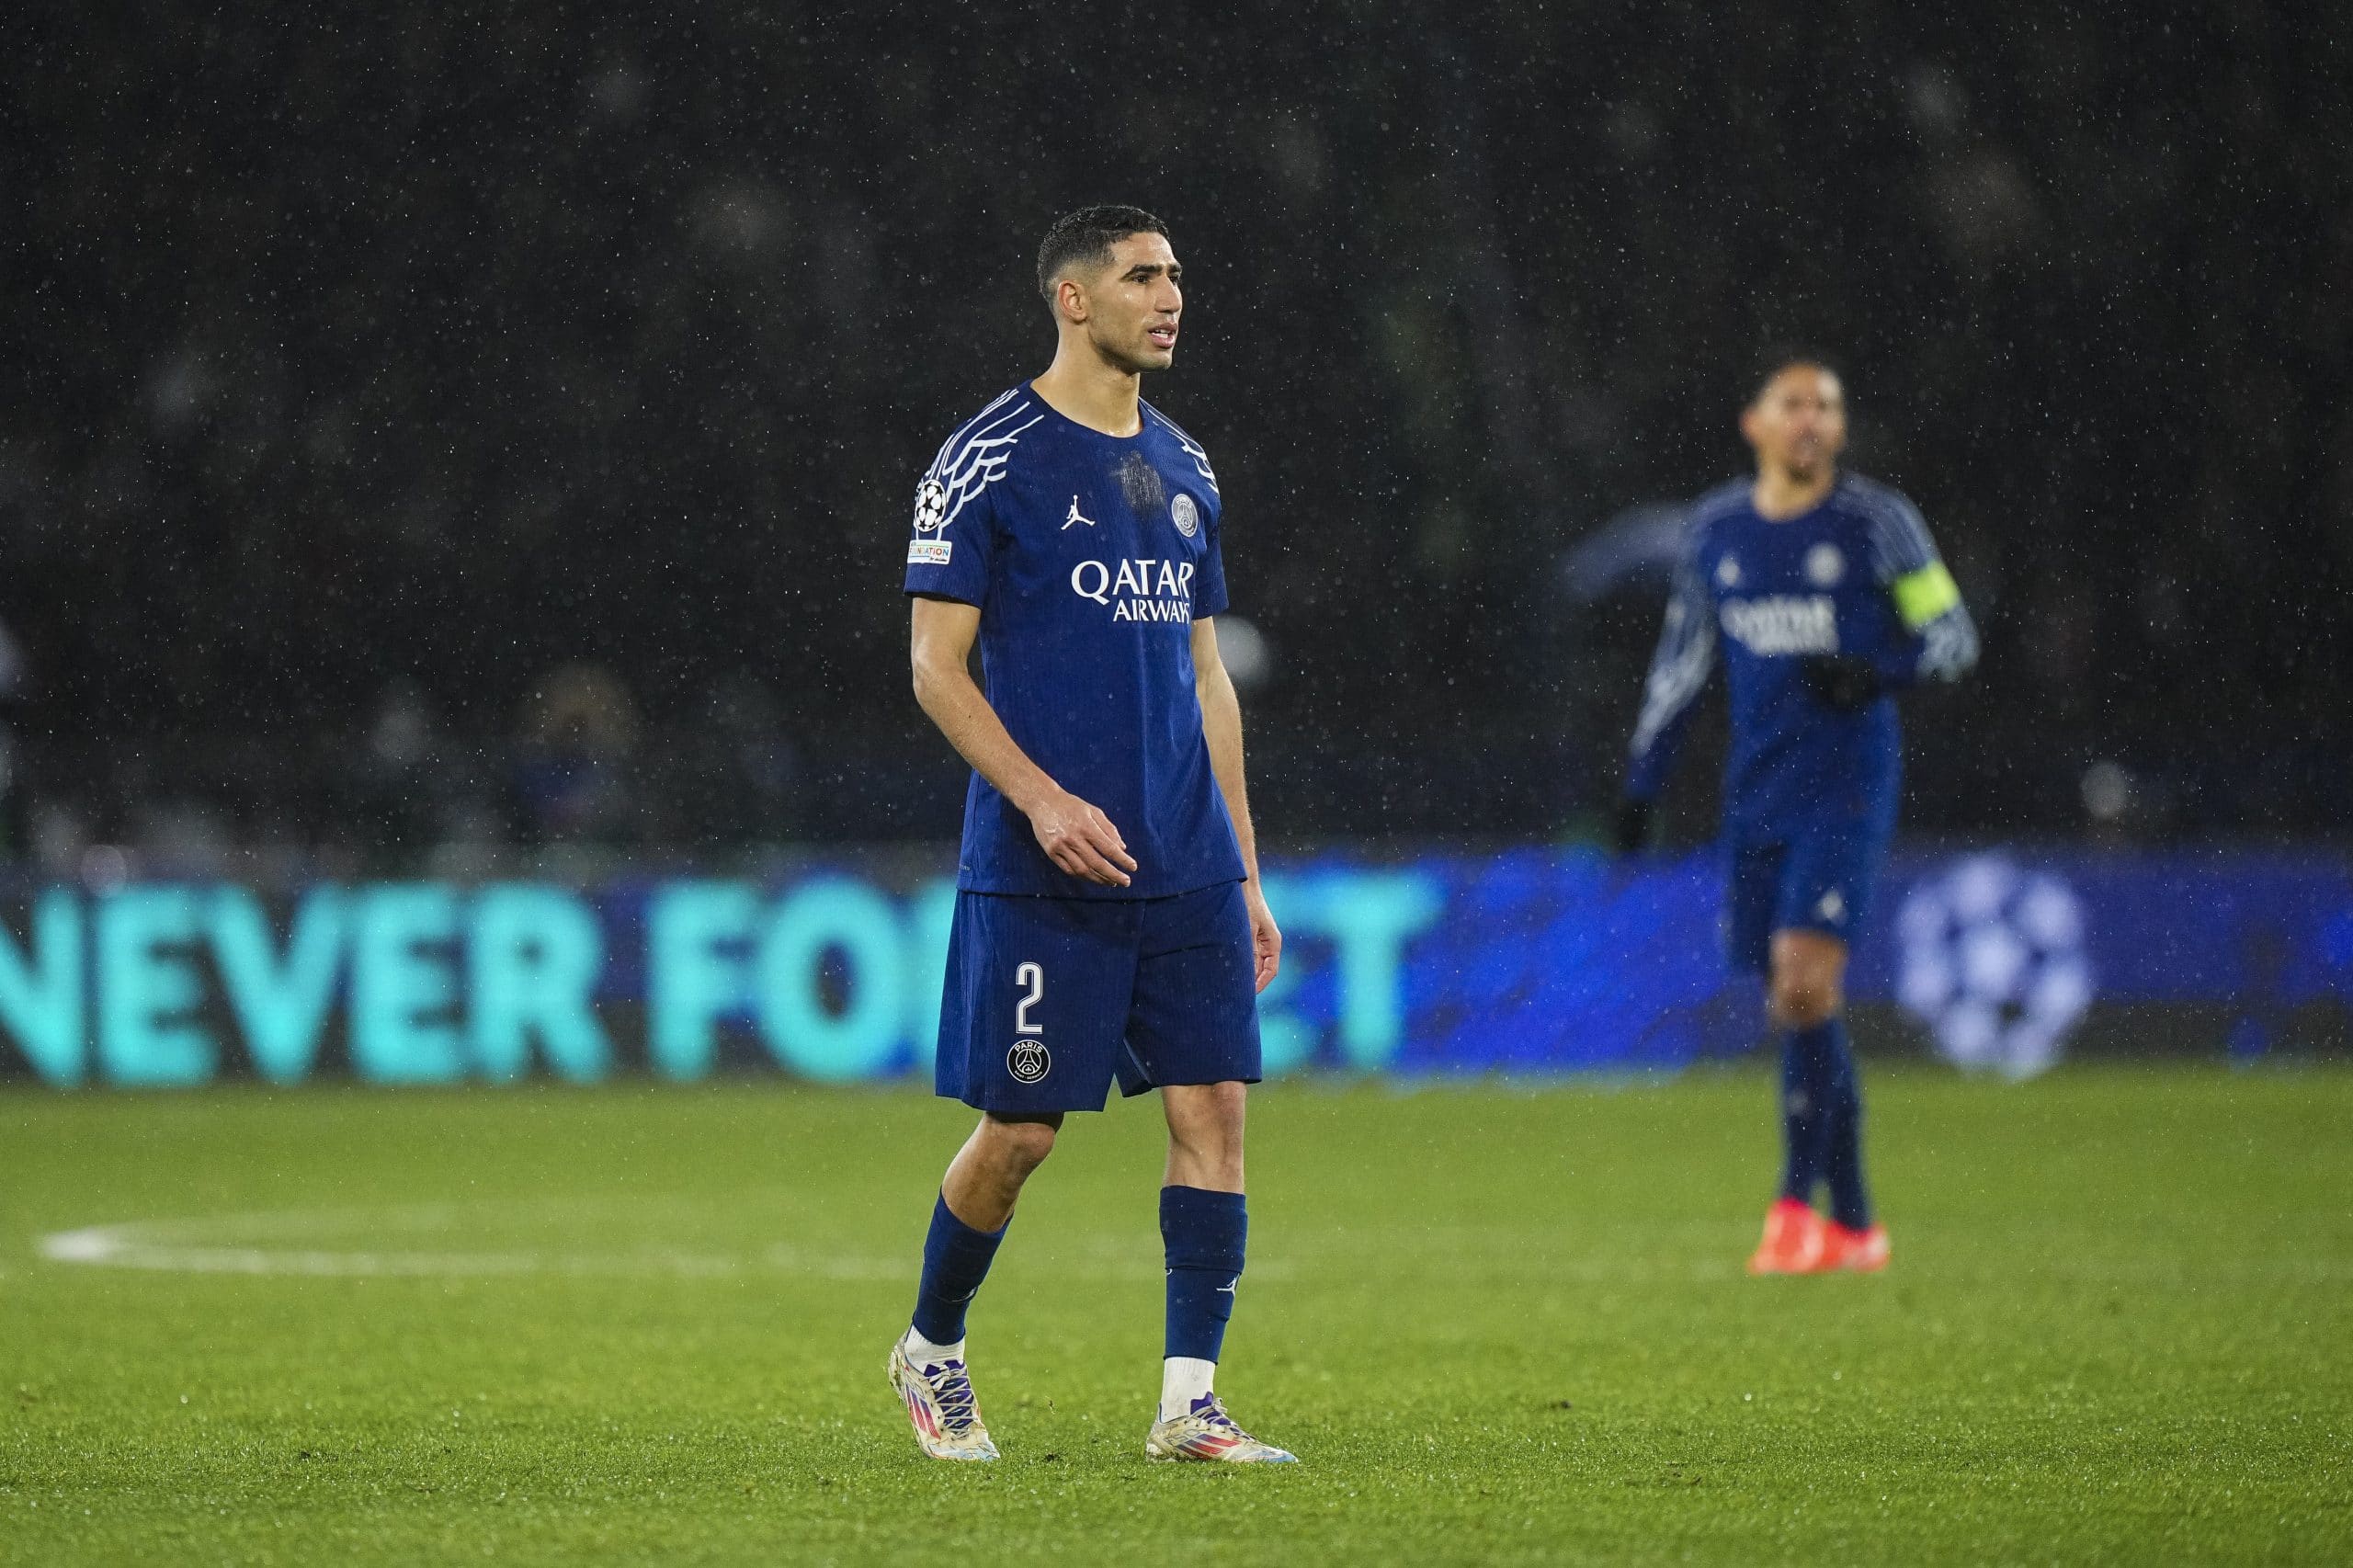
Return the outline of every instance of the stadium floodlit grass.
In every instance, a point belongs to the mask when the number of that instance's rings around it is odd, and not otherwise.
[[[1135,1102],[1075,1123],[1029,1195],[973,1322],[977,1385],[1006,1460],[963,1468],[922,1460],[881,1376],[886,1344],[903,1324],[932,1184],[968,1119],[916,1092],[834,1092],[755,1085],[419,1093],[228,1090],[178,1097],[0,1096],[0,1558],[27,1562],[2344,1562],[2353,1551],[2353,1075],[2078,1070],[2014,1088],[1917,1070],[1873,1074],[1871,1146],[1897,1256],[1884,1277],[1752,1281],[1738,1271],[1768,1193],[1771,1088],[1749,1070],[1626,1088],[1279,1086],[1253,1101],[1253,1256],[1221,1381],[1240,1418],[1305,1460],[1272,1472],[1148,1465],[1141,1453],[1160,1350],[1156,1108]],[[44,1259],[40,1238],[108,1225],[66,1245],[111,1263]]]

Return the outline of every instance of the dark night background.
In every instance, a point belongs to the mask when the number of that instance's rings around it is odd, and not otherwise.
[[[1267,837],[1555,838],[1590,825],[1611,798],[1664,585],[1647,579],[1586,605],[1561,589],[1563,556],[1628,506],[1688,496],[1745,465],[1731,423],[1756,354],[1776,339],[1825,345],[1848,369],[1857,465],[1912,493],[1938,532],[1986,636],[1973,683],[1910,699],[1906,824],[1915,834],[2142,839],[2344,835],[2353,674],[2353,32],[2335,7],[2288,4],[2096,8],[2005,2],[1936,19],[1892,3],[1452,6],[1412,17],[1372,5],[846,11],[712,5],[614,21],[570,6],[486,20],[398,0],[358,17],[174,6],[119,16],[55,6],[0,22],[8,232],[0,241],[0,612],[23,660],[9,703],[17,846],[52,868],[110,844],[168,864],[245,846],[398,866],[438,845],[675,844],[952,836],[962,772],[907,696],[899,577],[911,489],[946,432],[1051,352],[1029,262],[1051,218],[1087,200],[1135,200],[1167,219],[1189,277],[1179,367],[1145,391],[1209,446],[1223,483],[1234,609],[1265,633],[1267,673],[1245,696],[1258,813]],[[1682,831],[1705,832],[1706,758],[1690,757]]]

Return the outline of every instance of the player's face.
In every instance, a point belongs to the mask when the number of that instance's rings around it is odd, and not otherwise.
[[[1763,466],[1777,469],[1802,483],[1816,479],[1840,455],[1846,443],[1846,425],[1842,388],[1837,376],[1819,366],[1793,365],[1777,374],[1742,416],[1742,431]]]
[[[1113,246],[1112,260],[1086,287],[1087,333],[1095,347],[1107,358],[1131,371],[1165,369],[1172,362],[1182,306],[1181,268],[1165,236],[1149,232],[1126,236]]]

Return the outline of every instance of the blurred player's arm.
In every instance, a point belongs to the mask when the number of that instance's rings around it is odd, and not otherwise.
[[[1715,657],[1715,619],[1697,559],[1699,539],[1695,533],[1676,572],[1660,638],[1645,681],[1643,703],[1630,749],[1629,769],[1612,832],[1612,846],[1621,855],[1642,849],[1649,839],[1657,799],[1665,790],[1690,714],[1711,675]]]
[[[1246,873],[1245,891],[1250,915],[1256,964],[1256,985],[1262,992],[1279,970],[1282,937],[1264,897],[1245,778],[1244,750],[1238,697],[1218,647],[1213,617],[1203,617],[1191,623],[1191,652],[1206,742],[1215,776],[1233,825]]]
[[[1040,845],[1058,869],[1108,886],[1128,886],[1136,866],[1116,827],[1094,806],[1063,790],[1015,743],[970,673],[970,658],[982,614],[977,607],[952,599],[915,597],[913,605],[911,652],[915,691],[918,703],[964,759],[1028,818]]]
[[[1889,491],[1873,497],[1870,540],[1876,576],[1884,588],[1903,632],[1876,660],[1846,654],[1807,661],[1807,678],[1818,696],[1834,708],[1850,711],[1886,693],[1927,681],[1956,682],[1974,667],[1980,650],[1977,630],[1919,512],[1900,495]]]
[[[1805,679],[1821,701],[1846,714],[1924,680],[1961,680],[1976,663],[1976,626],[1927,529],[1927,522],[1913,504],[1891,490],[1874,496],[1870,510],[1870,561],[1903,631],[1877,658],[1857,654],[1817,654],[1805,662]]]
[[[1893,578],[1889,586],[1899,618],[1917,646],[1909,667],[1900,673],[1899,685],[1929,679],[1956,682],[1974,667],[1980,653],[1979,634],[1949,570],[1940,560],[1931,559],[1926,565]]]

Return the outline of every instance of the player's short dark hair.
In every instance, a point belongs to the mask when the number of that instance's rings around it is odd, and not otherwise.
[[[1036,267],[1040,296],[1051,306],[1057,278],[1071,263],[1081,262],[1098,267],[1108,264],[1113,246],[1120,240],[1142,232],[1167,235],[1165,223],[1142,209],[1125,205],[1107,204],[1085,207],[1061,217],[1050,227],[1040,245]]]
[[[1837,379],[1843,387],[1847,379],[1843,367],[1836,358],[1805,343],[1779,343],[1770,347],[1756,358],[1746,388],[1745,406],[1753,406],[1784,371],[1798,366],[1810,366],[1823,369]]]

